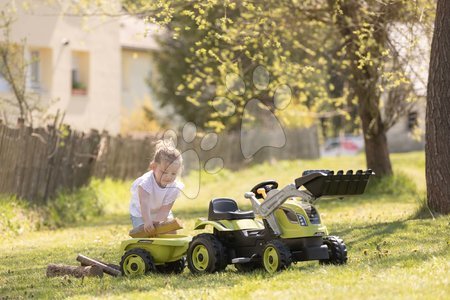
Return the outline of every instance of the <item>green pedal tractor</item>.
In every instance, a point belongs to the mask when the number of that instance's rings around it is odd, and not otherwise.
[[[252,202],[253,211],[240,211],[234,199],[224,198],[213,199],[210,203],[208,219],[200,218],[195,225],[195,229],[203,229],[207,226],[213,226],[213,233],[202,233],[192,238],[187,251],[187,257],[188,267],[192,273],[211,273],[225,269],[227,265],[232,264],[240,271],[249,271],[259,268],[263,268],[268,272],[272,273],[289,267],[292,262],[315,260],[325,264],[345,264],[347,260],[347,251],[345,243],[338,237],[329,235],[326,226],[322,224],[319,212],[314,205],[315,201],[321,197],[363,194],[370,177],[374,174],[371,170],[354,172],[350,170],[345,173],[341,171],[335,172],[327,170],[308,170],[292,184],[287,185],[279,191],[277,181],[268,181],[262,182],[244,195]]]

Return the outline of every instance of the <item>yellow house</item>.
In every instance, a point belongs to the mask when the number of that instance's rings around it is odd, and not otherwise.
[[[48,1],[8,1],[0,0],[1,7],[8,10],[14,21],[11,26],[10,41],[15,42],[25,41],[24,57],[29,63],[27,73],[27,89],[37,95],[42,103],[50,105],[50,111],[55,112],[59,110],[65,113],[64,122],[70,124],[73,129],[88,130],[92,128],[108,131],[113,134],[120,132],[121,117],[126,112],[137,108],[145,101],[153,99],[147,80],[152,74],[153,65],[152,52],[158,48],[151,35],[145,38],[145,24],[140,20],[129,17],[110,17],[100,16],[80,17],[65,11],[60,1],[48,6]],[[0,96],[10,95],[12,90],[0,75]],[[15,116],[10,115],[10,123]]]

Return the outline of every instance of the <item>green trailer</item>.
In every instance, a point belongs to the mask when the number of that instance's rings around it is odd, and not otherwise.
[[[189,243],[193,237],[183,235],[173,234],[163,234],[150,238],[135,238],[126,240],[121,243],[121,250],[123,254],[120,264],[122,274],[126,276],[143,275],[148,272],[179,273],[183,272],[185,265],[185,257]]]

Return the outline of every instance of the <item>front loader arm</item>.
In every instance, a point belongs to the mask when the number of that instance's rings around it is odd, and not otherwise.
[[[290,184],[280,190],[272,190],[268,193],[267,197],[260,206],[259,211],[261,216],[266,217],[271,214],[283,204],[284,202],[293,197],[300,197],[304,200],[310,200],[314,197],[306,191],[301,191],[296,188],[294,184]]]
[[[269,191],[265,200],[261,203],[256,199],[255,194],[251,192],[245,193],[245,197],[251,200],[253,208],[255,214],[259,215],[265,219],[266,219],[268,223],[276,235],[280,235],[281,231],[276,220],[274,213],[282,204],[290,198],[295,197],[300,197],[305,200],[309,200],[314,198],[306,191],[300,191],[296,188],[294,184],[291,184],[280,190],[273,190]]]

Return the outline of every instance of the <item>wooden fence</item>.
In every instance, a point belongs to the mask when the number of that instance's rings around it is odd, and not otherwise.
[[[35,202],[44,201],[55,195],[56,191],[61,188],[72,190],[86,184],[93,173],[100,136],[97,132],[93,131],[89,134],[67,130],[63,134],[50,126],[46,128],[33,128],[21,126],[17,128],[10,128],[0,124],[0,194],[14,194],[21,198],[28,199]]]
[[[54,196],[58,190],[63,189],[71,191],[86,184],[91,177],[123,179],[131,179],[137,177],[146,171],[154,149],[154,141],[159,137],[155,135],[141,139],[133,139],[129,137],[115,137],[93,130],[87,134],[67,129],[61,132],[50,126],[46,128],[33,128],[22,126],[11,128],[0,123],[0,194],[13,194],[33,202],[45,201]],[[194,154],[185,158],[185,172],[201,167],[208,159],[217,157],[222,160],[225,168],[237,169],[252,163],[257,163],[268,160],[277,159],[319,158],[319,148],[317,140],[317,132],[314,127],[309,129],[285,130],[286,142],[281,148],[271,147],[266,147],[257,152],[251,159],[246,159],[242,153],[239,134],[233,133],[224,133],[219,135],[213,148],[206,151],[201,138],[197,138],[191,143],[187,143],[179,137],[177,146],[182,152]],[[259,132],[255,135],[263,134],[265,138],[272,139],[270,132],[264,133]],[[259,136],[248,136],[245,138],[254,139]]]

